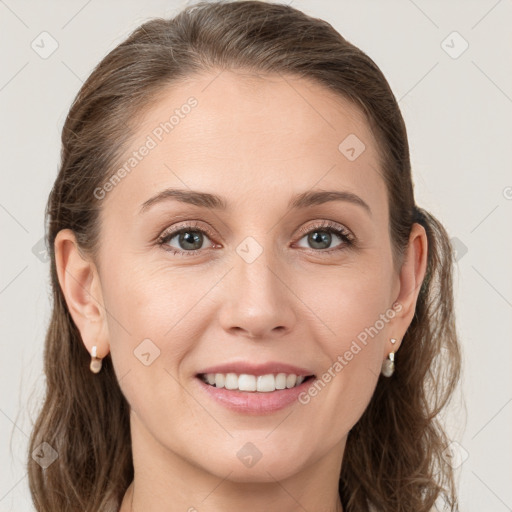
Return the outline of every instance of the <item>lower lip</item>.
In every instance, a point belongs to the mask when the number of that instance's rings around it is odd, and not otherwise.
[[[204,382],[201,378],[197,377],[196,379],[204,391],[212,398],[222,405],[229,409],[246,414],[254,414],[259,415],[266,414],[281,410],[298,400],[298,396],[310,386],[314,379],[310,378],[299,385],[295,387],[271,392],[247,392],[214,387]]]

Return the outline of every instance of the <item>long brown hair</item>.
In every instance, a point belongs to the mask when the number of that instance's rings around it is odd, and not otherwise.
[[[387,186],[390,216],[390,232],[395,268],[400,269],[413,222],[423,224],[428,236],[428,269],[419,294],[414,317],[397,354],[397,368],[392,378],[380,377],[371,402],[348,436],[340,477],[339,492],[345,512],[364,512],[373,508],[386,512],[428,512],[441,494],[450,510],[458,509],[453,469],[442,457],[449,442],[437,416],[451,398],[460,377],[461,355],[455,326],[452,284],[453,252],[445,229],[435,217],[415,204],[406,128],[396,100],[382,72],[366,54],[343,38],[328,22],[310,17],[291,6],[255,1],[233,2],[204,2],[188,7],[172,19],[155,18],[140,26],[99,63],[76,96],[63,127],[61,166],[46,207],[48,252],[50,256],[53,309],[45,343],[44,366],[47,394],[31,435],[28,460],[29,485],[36,509],[41,512],[85,511],[92,512],[117,510],[133,477],[128,404],[120,389],[109,354],[104,358],[102,371],[96,375],[89,371],[90,357],[69,312],[57,277],[54,248],[55,237],[61,229],[72,228],[83,254],[97,255],[100,204],[93,191],[108,181],[135,130],[137,117],[164,89],[193,74],[211,70],[244,69],[261,73],[279,73],[313,80],[353,103],[364,115],[378,143],[381,173]],[[32,451],[45,441],[58,453],[58,458],[45,470],[31,458]]]

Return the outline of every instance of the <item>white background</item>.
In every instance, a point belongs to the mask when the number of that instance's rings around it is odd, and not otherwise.
[[[367,53],[382,69],[399,101],[408,130],[417,203],[441,219],[459,249],[455,282],[457,320],[464,360],[462,387],[445,421],[463,463],[459,466],[461,511],[503,512],[512,510],[512,278],[512,59],[512,0],[446,1],[407,0],[381,1],[294,0],[291,5],[330,22],[344,37]],[[44,207],[59,166],[60,132],[71,102],[94,66],[135,28],[150,17],[171,17],[188,3],[184,1],[37,1],[0,0],[0,138],[1,150],[0,223],[1,233],[0,304],[1,351],[0,356],[0,512],[33,510],[27,484],[25,464],[28,437],[45,387],[42,369],[43,343],[50,312],[49,264],[38,259],[32,249],[44,236]],[[44,60],[30,45],[45,30],[59,43],[56,51]],[[452,53],[461,50],[464,39],[470,46],[455,59],[444,50],[450,45]],[[463,39],[451,35],[456,30]]]

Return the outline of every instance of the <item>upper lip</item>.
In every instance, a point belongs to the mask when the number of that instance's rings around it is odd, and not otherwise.
[[[206,368],[198,372],[198,375],[212,373],[210,374],[220,373],[225,374],[229,373],[254,375],[257,376],[262,375],[283,373],[290,374],[294,374],[298,376],[309,376],[315,374],[307,368],[299,367],[285,363],[277,362],[270,362],[257,364],[249,362],[239,361],[240,362],[224,363]]]

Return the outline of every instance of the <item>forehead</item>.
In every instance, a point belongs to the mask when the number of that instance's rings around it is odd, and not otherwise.
[[[223,142],[229,141],[229,145],[221,147],[210,146],[208,151],[227,155],[244,150],[255,150],[257,142],[273,142],[262,149],[270,156],[275,152],[281,158],[286,147],[280,144],[295,144],[294,151],[307,151],[309,147],[302,147],[305,142],[311,142],[329,151],[338,151],[338,138],[356,132],[360,138],[370,142],[371,133],[360,111],[348,100],[317,83],[303,78],[281,75],[256,75],[227,70],[214,74],[206,74],[193,77],[160,92],[152,105],[146,112],[138,128],[139,136],[149,132],[172,117],[172,113],[181,109],[188,110],[185,105],[192,96],[198,104],[190,112],[173,121],[175,125],[170,133],[164,133],[163,137],[172,146],[172,139],[186,138],[190,141],[200,139],[207,143],[212,141]]]
[[[196,190],[206,190],[226,196],[232,194],[259,201],[259,192],[269,197],[272,192],[300,192],[317,186],[324,188],[338,185],[353,192],[364,192],[368,201],[375,201],[384,189],[379,170],[379,157],[375,140],[363,115],[351,102],[321,85],[307,79],[284,75],[262,75],[226,70],[193,76],[160,91],[136,123],[135,133],[120,164],[129,171],[108,197],[108,201],[123,200],[140,204],[156,190],[167,187],[192,188]],[[145,155],[138,155],[135,162],[134,151]],[[144,146],[150,149],[139,151]]]

